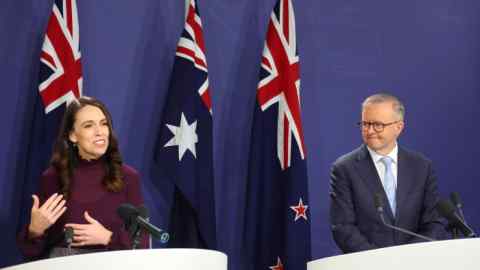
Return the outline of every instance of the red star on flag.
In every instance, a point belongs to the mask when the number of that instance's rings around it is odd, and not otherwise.
[[[283,264],[282,263],[279,257],[277,257],[277,264],[273,266],[268,267],[272,270],[284,270]]]
[[[295,221],[296,221],[301,218],[303,218],[306,220],[308,220],[306,213],[307,208],[308,210],[308,205],[304,205],[302,199],[300,197],[298,205],[289,207],[295,212]]]

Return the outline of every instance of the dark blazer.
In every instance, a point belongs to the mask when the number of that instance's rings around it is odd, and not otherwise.
[[[331,190],[330,221],[334,239],[340,249],[345,253],[417,242],[421,240],[399,232],[394,231],[384,226],[374,205],[374,197],[377,192],[383,196],[384,215],[387,222],[414,232],[437,239],[444,238],[445,233],[435,208],[438,198],[437,184],[431,161],[420,154],[399,147],[398,156],[397,192],[396,197],[397,202],[396,217],[394,218],[386,197],[385,192],[372,159],[366,146],[362,145],[355,150],[339,158],[333,165],[331,173]]]

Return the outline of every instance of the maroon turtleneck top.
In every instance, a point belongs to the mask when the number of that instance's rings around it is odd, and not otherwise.
[[[102,180],[105,174],[105,161],[101,158],[97,160],[88,161],[80,159],[77,167],[74,171],[70,196],[66,203],[67,209],[65,213],[47,230],[43,236],[33,239],[29,239],[28,234],[28,223],[23,229],[17,237],[17,242],[20,249],[25,256],[30,259],[46,257],[52,248],[65,246],[64,241],[64,225],[67,223],[74,223],[83,224],[88,223],[84,217],[84,212],[87,210],[91,217],[99,221],[102,225],[113,233],[110,242],[107,246],[95,246],[81,247],[87,249],[98,249],[113,250],[128,249],[132,246],[128,233],[123,227],[123,222],[118,216],[116,212],[120,204],[125,203],[129,203],[135,206],[143,204],[138,171],[126,165],[122,165],[122,171],[124,183],[124,188],[119,192],[108,192],[102,184]],[[59,177],[56,171],[53,167],[49,167],[41,176],[41,180],[39,193],[37,194],[40,198],[40,206],[54,193],[59,193],[60,181]],[[147,248],[147,237],[143,235],[141,243],[142,248]]]

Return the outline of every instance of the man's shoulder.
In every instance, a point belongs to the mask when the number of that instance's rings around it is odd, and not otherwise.
[[[413,162],[424,163],[431,163],[431,160],[424,155],[423,153],[409,149],[405,147],[399,147],[399,157],[404,159],[409,160]]]
[[[362,145],[357,148],[339,157],[333,164],[336,166],[344,165],[352,163],[362,158],[366,157],[367,153],[368,154],[364,145]]]

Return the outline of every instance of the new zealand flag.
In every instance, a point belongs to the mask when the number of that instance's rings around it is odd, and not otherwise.
[[[175,189],[174,200],[171,215],[169,229],[171,235],[169,246],[174,247],[205,248],[216,249],[216,235],[212,156],[212,112],[205,48],[201,21],[195,1],[191,0],[188,9],[184,30],[177,46],[176,56],[170,82],[169,91],[164,109],[156,151],[156,163],[164,175],[174,183]]]
[[[248,196],[247,201],[244,247],[248,254],[248,269],[297,270],[306,269],[306,264],[310,257],[310,228],[308,198],[308,183],[305,157],[306,155],[301,118],[300,93],[299,60],[297,52],[294,11],[290,0],[279,0],[271,14],[261,63],[260,78],[257,89],[257,100],[255,108],[250,151],[249,174],[247,189]]]
[[[30,96],[34,97],[34,106],[27,153],[28,158],[25,169],[25,181],[23,187],[23,198],[22,213],[30,212],[32,204],[31,194],[36,192],[41,172],[47,168],[52,152],[54,142],[57,136],[60,123],[64,113],[66,104],[82,95],[82,85],[83,81],[79,40],[79,26],[76,0],[56,0],[53,5],[51,14],[49,18],[40,55],[38,92]],[[22,216],[19,224],[25,224],[27,217]]]

